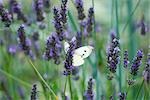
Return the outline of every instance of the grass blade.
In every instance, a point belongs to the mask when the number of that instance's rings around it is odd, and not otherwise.
[[[49,90],[54,96],[56,100],[58,100],[58,98],[54,92],[43,78],[36,68],[35,66],[29,58],[28,61],[31,65],[34,70],[40,79],[46,86]]]

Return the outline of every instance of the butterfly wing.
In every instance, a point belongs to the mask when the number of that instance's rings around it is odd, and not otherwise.
[[[79,66],[83,64],[84,64],[84,59],[79,55],[73,54],[73,59],[72,57],[73,61],[72,65],[75,66]]]
[[[93,47],[91,46],[84,46],[82,47],[81,47],[75,50],[74,53],[76,55],[82,56],[80,57],[83,58],[83,59],[88,57],[91,53],[93,49]]]
[[[69,51],[70,44],[68,42],[64,42],[64,50],[67,55],[68,49]],[[75,42],[76,41],[76,37],[73,37],[71,40],[71,42]]]
[[[70,46],[68,42],[64,42],[64,50],[66,54],[67,52],[68,51]]]

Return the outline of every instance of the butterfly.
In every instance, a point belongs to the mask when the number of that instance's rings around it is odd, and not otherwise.
[[[89,57],[92,52],[93,49],[95,49],[91,46],[83,46],[81,47],[80,47],[74,50],[73,56],[72,60],[73,59],[72,65],[75,66],[80,66],[84,64],[84,59],[88,57]],[[64,49],[66,54],[67,52],[68,51],[70,46],[68,42],[64,42]]]

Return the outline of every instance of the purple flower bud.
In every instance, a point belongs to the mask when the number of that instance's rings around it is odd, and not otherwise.
[[[60,41],[62,41],[64,39],[64,35],[63,28],[60,17],[60,13],[58,9],[54,7],[53,9],[54,17],[54,24],[56,32]]]
[[[110,32],[111,42],[116,36],[116,31],[115,30],[111,30]]]
[[[75,0],[75,3],[78,14],[78,18],[79,20],[83,20],[85,17],[83,5],[83,1],[81,0]]]
[[[117,68],[117,64],[119,63],[120,58],[120,54],[119,41],[115,38],[114,38],[111,43],[109,48],[107,52],[107,61],[109,70],[113,73],[115,73]]]
[[[65,76],[72,74],[72,72],[74,68],[73,64],[72,66],[73,60],[73,55],[75,48],[76,50],[76,46],[77,42],[76,44],[76,39],[73,38],[70,42],[69,44],[70,44],[69,50],[68,50],[66,55],[66,59],[64,63],[64,69],[65,67],[64,75],[67,75]]]
[[[131,74],[133,75],[137,75],[138,69],[139,71],[139,66],[141,65],[142,61],[141,61],[143,57],[143,53],[142,50],[138,50],[137,53],[137,54],[132,63],[131,68]]]
[[[1,3],[0,5],[0,13],[1,21],[4,22],[5,26],[8,27],[9,27],[12,22],[12,17],[10,13],[9,14],[8,10],[5,9]]]
[[[94,12],[93,8],[89,8],[88,14],[87,27],[87,32],[90,33],[92,32],[94,23]]]
[[[41,22],[42,21],[44,20],[44,16],[43,5],[43,0],[35,0],[35,8],[37,21]]]
[[[148,56],[146,66],[144,71],[143,72],[143,76],[146,83],[149,84],[150,82],[150,54],[148,54]]]
[[[67,22],[67,6],[66,8],[68,0],[62,0],[61,8],[60,13],[60,19],[63,24],[63,25],[65,29],[65,25]]]
[[[134,84],[136,80],[131,79],[127,79],[128,86],[129,85],[133,85]]]
[[[127,68],[129,63],[128,52],[126,50],[124,53],[124,68]]]
[[[54,59],[55,64],[59,64],[60,63],[59,59],[62,48],[62,45],[58,38],[57,34],[56,33],[52,33],[52,35],[48,37],[46,44],[46,49],[44,53],[44,55],[43,55],[46,60]]]
[[[81,32],[77,32],[77,37],[76,35],[77,41],[77,48],[81,47],[82,45],[82,33]]]
[[[0,46],[3,46],[4,42],[3,39],[0,38]]]
[[[43,0],[43,4],[45,8],[45,10],[47,13],[50,12],[51,2],[50,0]]]
[[[12,55],[16,54],[17,48],[18,47],[14,45],[10,45],[8,48],[8,53]]]
[[[32,36],[32,38],[34,49],[37,57],[38,56],[40,55],[39,49],[40,51],[40,45],[38,39],[39,41],[39,33],[38,32],[34,32]]]
[[[84,95],[85,100],[94,100],[93,85],[93,79],[91,77],[88,82],[88,87]]]
[[[32,36],[32,38],[34,41],[38,41],[39,39],[39,33],[38,32],[34,32]]]
[[[117,95],[119,96],[119,100],[126,100],[126,98],[127,94],[122,92],[121,92]]]
[[[20,97],[20,99],[24,99],[23,100],[25,99],[25,92],[23,88],[24,87],[18,86],[17,91],[18,89],[18,93]]]
[[[35,56],[33,54],[31,48],[30,50],[31,43],[30,39],[26,38],[25,34],[24,25],[21,25],[18,30],[18,33],[19,45],[21,49],[22,50],[23,50],[26,55],[28,55],[33,59],[35,59]]]
[[[38,85],[34,84],[31,91],[31,98],[30,96],[31,100],[37,100],[37,86]]]
[[[27,22],[27,18],[23,13],[21,8],[21,4],[20,6],[19,3],[15,0],[10,0],[10,4],[12,7],[11,8],[13,12],[17,14],[17,15],[18,20],[22,20],[25,24]]]

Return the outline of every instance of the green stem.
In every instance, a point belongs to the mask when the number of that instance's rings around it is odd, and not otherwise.
[[[127,89],[127,92],[126,93],[128,94],[130,88],[130,84]]]
[[[94,17],[94,21],[93,19],[94,23],[93,27],[94,29],[93,30],[94,34],[93,32],[93,36],[95,43],[94,42],[95,46],[95,50],[96,60],[94,66],[93,65],[94,69],[93,74],[93,78],[97,79],[96,80],[96,99],[99,100],[100,100],[100,94],[99,96],[100,92],[99,90],[100,86],[99,84],[100,82],[98,75],[98,69],[97,68],[98,64],[98,60],[97,59],[99,59],[98,51],[97,44],[97,39],[95,27],[96,26],[95,19],[95,14],[93,15]],[[92,4],[93,10],[95,13],[95,9],[94,6],[95,8],[94,4],[94,0],[92,0]]]
[[[114,27],[113,26],[113,21],[114,19],[113,15],[114,11],[113,13],[114,9],[114,0],[112,0],[111,4],[112,2],[111,7],[111,19],[110,26],[111,24],[110,28]]]
[[[69,10],[68,12],[68,16],[72,25],[74,29],[74,31],[78,31],[78,28],[73,18],[73,16]]]
[[[64,95],[65,95],[67,84],[67,76],[66,78],[64,90]]]
[[[117,38],[120,38],[119,31],[119,22],[118,9],[118,0],[115,0],[115,8],[116,20],[116,28]]]
[[[34,70],[40,79],[45,85],[54,96],[56,99],[57,100],[58,100],[58,98],[51,88],[50,87],[46,82],[38,71],[35,66],[29,58],[28,61],[31,65]]]
[[[135,100],[137,100],[140,92],[143,86],[144,82],[144,80],[143,80],[138,90],[137,95]]]
[[[31,88],[33,86],[25,82],[14,76],[8,73],[1,69],[0,68],[0,72],[10,78],[18,82],[27,87]]]
[[[70,90],[71,100],[73,100],[73,95],[71,83],[71,79],[70,75],[68,75],[69,85]]]
[[[130,16],[128,19],[126,23],[121,32],[122,33],[124,33],[125,30],[130,21],[130,17],[132,17],[134,14],[136,10],[139,5],[141,0],[137,0],[139,1],[137,2],[135,7],[133,11],[131,12],[129,16]]]
[[[119,22],[118,9],[118,0],[115,0],[115,7],[116,21],[116,26],[117,38],[120,38],[119,29]],[[119,91],[121,91],[122,80],[121,79],[122,75],[120,74],[122,73],[121,70],[121,64],[120,62],[118,68],[119,66]],[[120,48],[121,50],[121,47]]]

